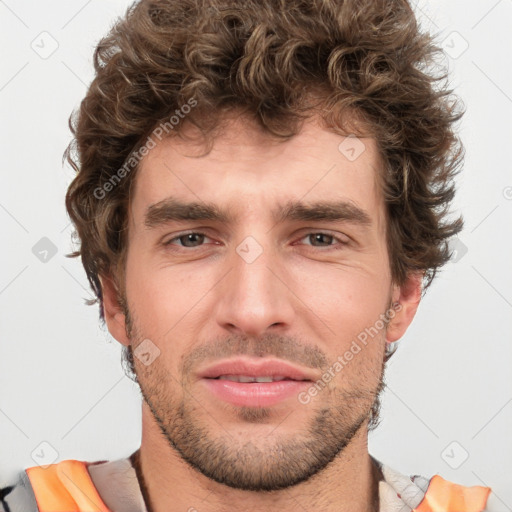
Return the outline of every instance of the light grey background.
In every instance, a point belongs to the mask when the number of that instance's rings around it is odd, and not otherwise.
[[[122,374],[119,344],[99,325],[97,307],[85,307],[83,299],[91,297],[80,262],[64,257],[71,249],[71,228],[62,201],[73,171],[61,165],[62,152],[71,138],[66,122],[73,108],[77,107],[92,77],[92,54],[95,43],[130,3],[124,0],[22,1],[0,1],[0,42],[2,57],[0,80],[1,152],[0,219],[2,242],[0,257],[0,485],[6,482],[20,469],[35,465],[38,457],[63,459],[102,460],[127,456],[140,444],[140,399],[137,387]],[[450,1],[420,1],[416,7],[423,26],[438,33],[446,52],[454,87],[468,108],[460,130],[466,147],[466,167],[459,180],[456,211],[464,213],[466,225],[456,244],[458,261],[448,264],[424,298],[416,317],[389,366],[380,427],[370,435],[370,453],[404,473],[441,476],[466,485],[488,485],[494,488],[501,511],[512,510],[512,263],[512,174],[510,165],[512,100],[512,0]]]

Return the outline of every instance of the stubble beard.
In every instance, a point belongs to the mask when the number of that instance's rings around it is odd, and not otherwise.
[[[280,433],[279,424],[266,437],[253,439],[249,435],[247,440],[232,436],[199,403],[191,391],[187,375],[173,376],[165,369],[158,358],[148,367],[134,359],[132,347],[128,346],[129,360],[143,397],[163,435],[174,450],[193,468],[214,481],[232,488],[250,491],[273,491],[291,487],[307,480],[322,471],[335,460],[363,429],[367,430],[369,418],[378,411],[379,395],[384,386],[384,362],[381,366],[379,379],[358,377],[358,383],[367,381],[379,383],[370,388],[354,385],[351,389],[323,388],[315,403],[306,406],[297,402],[297,407],[311,407],[312,418],[295,433],[286,435]],[[273,408],[238,407],[230,406],[240,425],[271,423],[275,417]],[[133,318],[128,315],[127,330],[135,347],[145,338],[141,335]],[[293,422],[293,409],[282,423]],[[262,346],[262,340],[258,340],[258,346]],[[269,337],[267,346],[273,342]]]

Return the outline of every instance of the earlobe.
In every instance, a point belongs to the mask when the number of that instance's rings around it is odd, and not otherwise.
[[[398,303],[399,307],[393,308],[395,312],[394,316],[390,319],[386,333],[386,341],[390,343],[397,341],[403,336],[411,323],[415,315],[421,299],[424,272],[414,272],[409,275],[405,283],[400,286],[396,285],[393,293],[392,300],[393,304]]]
[[[103,307],[104,318],[110,333],[117,341],[126,346],[130,345],[130,340],[127,335],[126,328],[126,320],[124,312],[120,304],[119,305],[117,290],[111,278],[103,276],[100,276],[100,280],[102,289]]]

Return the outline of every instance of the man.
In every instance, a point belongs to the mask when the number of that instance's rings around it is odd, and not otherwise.
[[[387,511],[482,511],[491,489],[454,485],[440,478],[404,477],[369,455],[366,434],[377,423],[385,363],[415,316],[421,297],[449,256],[446,240],[460,231],[463,221],[444,215],[454,194],[453,177],[460,167],[462,150],[452,125],[462,116],[430,68],[437,51],[429,36],[420,32],[406,0],[209,0],[141,0],[98,45],[95,56],[96,75],[75,119],[76,154],[71,147],[67,155],[77,173],[65,200],[81,242],[79,254],[111,335],[122,344],[129,373],[139,383],[143,397],[142,444],[128,459],[94,462],[72,460],[25,470],[18,486],[3,490],[4,509],[106,511]]]

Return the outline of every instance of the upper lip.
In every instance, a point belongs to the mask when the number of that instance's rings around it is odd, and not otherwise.
[[[309,371],[298,368],[283,360],[271,359],[267,359],[253,360],[236,358],[218,362],[208,367],[199,373],[199,377],[204,378],[216,378],[223,375],[240,375],[254,377],[273,377],[280,376],[294,380],[314,380],[314,375]]]

